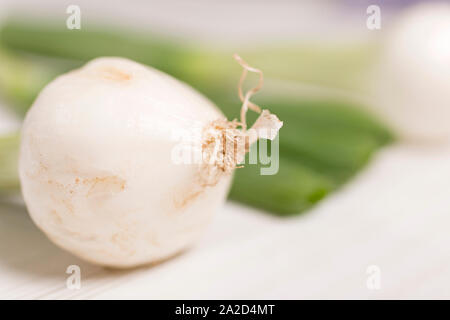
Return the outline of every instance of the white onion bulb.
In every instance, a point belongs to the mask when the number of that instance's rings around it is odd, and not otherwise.
[[[27,115],[23,126],[20,159],[20,176],[23,195],[30,214],[34,221],[56,244],[82,258],[101,265],[117,267],[129,267],[166,259],[192,244],[201,234],[225,199],[231,180],[231,170],[224,172],[223,167],[173,163],[173,150],[179,142],[172,133],[202,131],[216,121],[226,121],[220,111],[208,100],[183,83],[159,71],[122,58],[98,58],[79,69],[58,77],[43,90]]]
[[[377,103],[383,116],[388,120],[401,137],[416,141],[441,141],[450,139],[450,5],[446,3],[425,3],[414,7],[405,13],[396,23],[390,33],[383,50],[377,72],[376,83],[376,91]]]

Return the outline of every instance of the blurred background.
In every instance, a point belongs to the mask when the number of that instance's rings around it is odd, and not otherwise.
[[[385,1],[205,1],[18,1],[0,0],[0,298],[230,298],[265,299],[334,298],[450,298],[450,256],[447,249],[450,241],[446,228],[450,221],[450,144],[450,1]],[[280,170],[276,176],[262,176],[255,173],[263,164],[238,170],[227,203],[201,243],[194,249],[161,265],[129,271],[107,270],[81,261],[51,244],[32,223],[21,199],[17,171],[17,154],[21,121],[40,90],[55,77],[99,56],[124,56],[164,71],[186,82],[207,96],[230,118],[237,117],[240,105],[236,89],[241,70],[231,57],[237,52],[252,65],[265,71],[265,85],[253,100],[278,115],[285,122],[280,134]],[[65,288],[66,267],[73,264],[80,265],[84,275],[82,289],[73,291]],[[74,4],[80,11],[80,29],[72,19]],[[250,85],[257,78],[249,76]]]

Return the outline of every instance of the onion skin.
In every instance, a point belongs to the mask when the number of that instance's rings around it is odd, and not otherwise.
[[[231,180],[231,175],[223,175],[214,186],[199,186],[197,181],[199,166],[195,164],[177,164],[172,161],[171,152],[179,141],[172,136],[174,131],[192,132],[203,128],[213,121],[224,117],[212,103],[188,86],[161,72],[123,58],[98,58],[79,69],[58,77],[41,92],[27,115],[23,126],[19,162],[19,171],[23,195],[32,219],[57,245],[90,262],[111,267],[132,267],[165,259],[190,246],[199,238],[215,212],[225,200]]]

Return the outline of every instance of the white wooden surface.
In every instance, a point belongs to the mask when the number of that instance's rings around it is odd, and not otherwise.
[[[56,247],[35,227],[22,204],[5,203],[0,206],[0,298],[22,299],[145,298],[151,299],[170,298],[355,298],[450,298],[450,232],[450,147],[427,147],[396,145],[382,151],[369,167],[342,191],[325,200],[320,206],[306,214],[286,219],[271,217],[255,210],[228,203],[216,217],[215,221],[201,242],[189,251],[169,261],[155,266],[126,271],[108,270],[85,263]],[[82,277],[81,290],[66,289],[66,268],[73,264],[80,265]],[[381,289],[369,290],[366,285],[367,277],[366,270],[369,265],[377,265],[381,271]]]
[[[146,298],[150,299],[171,298],[246,298],[250,299],[269,298],[450,298],[450,170],[450,146],[423,147],[419,146],[395,145],[381,152],[367,169],[340,192],[328,198],[313,210],[301,216],[285,219],[276,218],[229,202],[219,214],[203,239],[195,248],[169,261],[155,266],[126,271],[107,270],[88,264],[57,248],[35,227],[21,204],[4,203],[0,205],[0,298],[17,299],[77,299]],[[66,268],[73,264],[80,265],[82,277],[81,290],[66,289]],[[370,265],[377,265],[381,271],[381,289],[368,290],[366,269]],[[7,115],[0,113],[0,130],[10,130],[15,124]],[[201,28],[193,21],[193,28],[201,33]],[[242,12],[236,19],[248,20]],[[251,13],[252,6],[248,5],[243,8]],[[153,19],[158,23],[157,14],[152,12]],[[12,1],[0,0],[0,6]],[[286,24],[286,28],[293,29],[293,25]],[[190,18],[187,13],[183,21]]]

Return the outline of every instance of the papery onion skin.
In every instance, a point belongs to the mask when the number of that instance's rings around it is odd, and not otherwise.
[[[218,109],[209,101],[191,88],[166,74],[126,59],[118,58],[97,58],[80,69],[58,77],[41,92],[26,117],[22,131],[19,170],[23,196],[32,219],[57,245],[88,261],[109,267],[131,267],[163,260],[190,246],[199,238],[215,212],[225,200],[232,175],[223,175],[214,186],[201,186],[198,181],[199,164],[175,164],[172,158],[172,150],[180,141],[174,137],[173,132],[192,132],[200,130],[215,120],[224,118]]]

